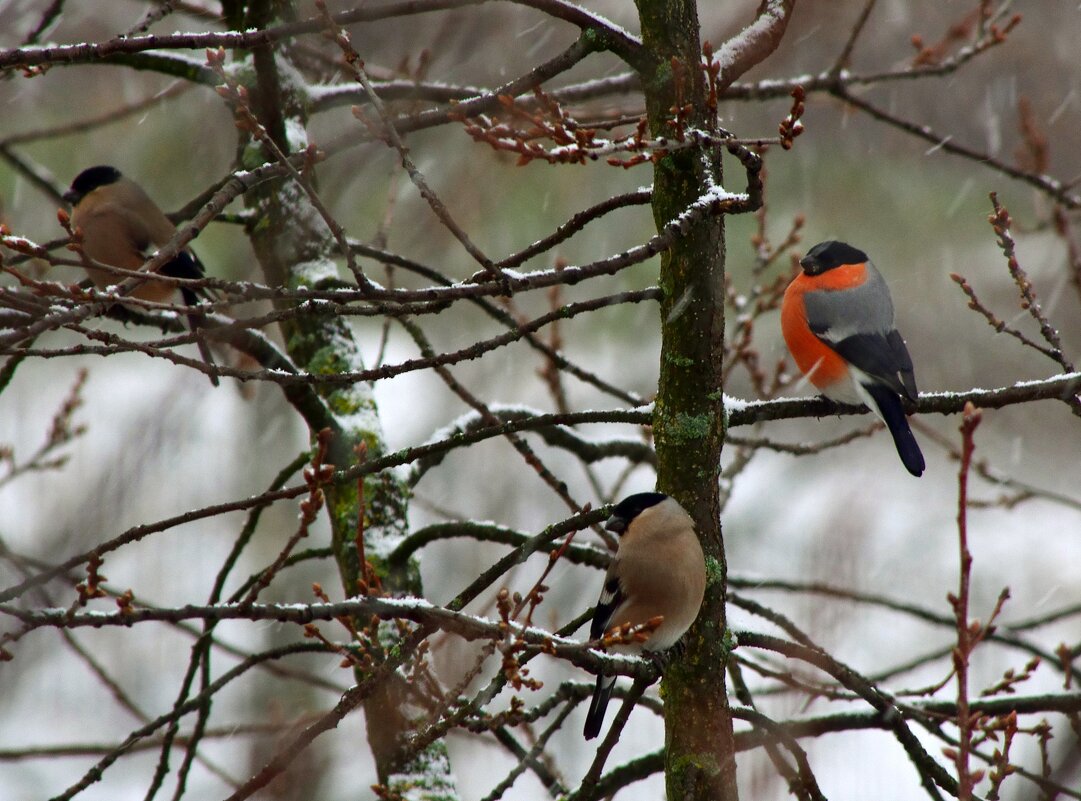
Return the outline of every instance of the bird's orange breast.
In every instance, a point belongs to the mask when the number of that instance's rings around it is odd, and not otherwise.
[[[801,372],[820,390],[825,390],[848,376],[847,362],[813,333],[807,322],[804,295],[807,291],[836,290],[857,286],[865,280],[862,265],[855,265],[860,268],[857,274],[846,265],[830,270],[821,275],[812,277],[802,273],[795,278],[786,290],[782,304],[781,319],[782,333],[788,348]]]

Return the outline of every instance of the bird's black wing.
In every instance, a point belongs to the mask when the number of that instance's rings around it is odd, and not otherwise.
[[[884,384],[897,393],[915,402],[917,397],[912,361],[902,338],[895,329],[886,334],[854,334],[838,341],[831,341],[820,336],[825,343],[855,367]]]
[[[590,639],[594,640],[603,636],[611,624],[615,611],[622,603],[624,599],[624,594],[618,578],[614,573],[615,562],[605,576],[605,582],[592,619],[590,631]]]
[[[192,254],[186,251],[182,251],[173,259],[162,266],[159,272],[163,275],[170,277],[184,279],[199,279],[205,277],[205,271],[200,261]],[[200,292],[189,287],[180,286],[180,292],[186,305],[195,305],[198,301]]]
[[[191,253],[187,251],[182,251],[173,259],[162,266],[159,272],[165,276],[184,279],[199,279],[205,277],[205,270],[201,262]],[[189,307],[195,306],[199,303],[200,297],[209,295],[205,290],[184,286],[179,286],[180,291],[184,304]],[[206,363],[211,366],[215,364],[208,345],[202,338],[197,338],[197,345],[201,356]],[[203,326],[203,320],[196,314],[187,314],[190,329],[195,332]],[[218,387],[219,381],[215,375],[210,373],[209,377],[212,384]]]
[[[595,640],[603,636],[611,624],[616,611],[623,602],[625,597],[618,578],[615,574],[617,562],[613,561],[606,574],[604,584],[591,622],[590,639]],[[587,740],[595,738],[599,733],[603,723],[605,713],[615,682],[615,676],[611,675],[598,674],[596,686],[586,718],[583,735]]]

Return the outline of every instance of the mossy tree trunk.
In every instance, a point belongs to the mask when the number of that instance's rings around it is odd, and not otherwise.
[[[668,798],[730,801],[737,798],[732,720],[727,700],[724,669],[726,661],[725,614],[726,565],[719,516],[719,469],[725,426],[720,380],[723,353],[725,241],[723,215],[704,217],[662,255],[660,271],[662,343],[659,386],[653,421],[657,455],[659,489],[677,498],[695,519],[710,573],[703,610],[688,636],[686,652],[668,665],[663,683],[666,724],[666,778]],[[712,127],[706,79],[700,69],[701,47],[696,7],[693,0],[638,0],[644,44],[652,62],[642,77],[652,134],[672,136],[672,108],[680,101],[689,111],[685,124],[706,129]],[[653,213],[658,229],[674,219],[706,191],[706,169],[718,185],[722,178],[720,158],[707,158],[692,148],[667,155],[654,165]]]
[[[292,290],[321,288],[323,282],[337,283],[335,262],[344,257],[332,233],[295,180],[281,179],[262,184],[246,195],[250,209],[257,212],[248,232],[268,285]],[[354,482],[328,485],[325,491],[335,557],[346,597],[357,594],[362,573],[356,540],[358,530],[364,532],[364,551],[387,592],[424,596],[417,569],[387,572],[384,559],[407,534],[408,488],[388,471],[365,477],[362,499]],[[366,695],[364,706],[368,735],[380,782],[391,794],[408,791],[418,798],[457,798],[444,743],[438,740],[418,753],[403,749],[404,738],[410,731],[407,692],[396,674]],[[289,357],[305,373],[324,375],[364,369],[360,349],[350,326],[341,317],[328,313],[290,316],[281,325]],[[385,451],[378,409],[368,383],[317,388],[326,406],[333,433],[327,457],[339,470],[357,460],[357,447],[362,445],[367,458],[379,458]],[[246,69],[236,72],[250,82],[251,109],[281,152],[291,152],[285,132],[291,121],[295,130],[305,130],[306,112],[300,98],[291,95],[279,75],[282,53],[266,48],[255,51]],[[249,5],[249,22],[264,28],[279,6],[268,1]],[[380,637],[391,650],[398,637],[392,623],[385,623]],[[274,158],[271,152],[251,152],[252,167]],[[355,669],[357,684],[366,683],[368,670]],[[363,629],[370,621],[356,620],[357,629]]]

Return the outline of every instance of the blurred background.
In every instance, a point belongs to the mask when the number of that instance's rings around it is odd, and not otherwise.
[[[998,316],[1037,339],[987,221],[992,190],[1012,214],[1019,258],[1071,358],[1081,357],[1081,284],[1050,222],[1053,204],[1030,186],[813,94],[794,150],[767,153],[765,231],[778,244],[802,215],[800,254],[821,239],[840,238],[866,251],[889,282],[922,392],[951,392],[1052,376],[1058,366],[986,325],[948,275],[960,272]],[[261,492],[309,443],[303,424],[273,385],[224,383],[212,392],[204,376],[137,354],[26,360],[0,396],[0,441],[19,458],[37,449],[81,369],[89,375],[75,419],[87,431],[64,449],[65,465],[0,484],[0,538],[12,552],[53,564],[143,523]],[[735,477],[722,519],[730,572],[743,579],[821,582],[905,600],[949,615],[946,593],[957,590],[957,417],[922,416],[915,425],[929,468],[919,481],[904,472],[884,431],[805,458],[761,449]],[[33,78],[8,73],[0,85],[0,218],[13,232],[42,242],[61,237],[54,200],[12,166],[16,157],[62,188],[85,166],[110,162],[141,182],[165,210],[177,210],[233,168],[237,139],[230,112],[211,88],[117,65],[56,66]],[[15,645],[15,661],[0,666],[0,795],[12,799],[48,798],[75,782],[97,757],[77,754],[33,759],[6,756],[31,746],[106,746],[171,706],[193,638],[165,625],[128,632],[33,633]],[[987,505],[969,512],[974,617],[985,619],[1004,586],[1011,594],[999,622],[1007,625],[1081,602],[1080,426],[1064,404],[1048,401],[986,412],[976,436],[977,454],[992,471],[1039,491],[1023,503],[1002,504],[1020,491],[975,480],[971,494]],[[1081,176],[1081,76],[1076,57],[1081,10],[1074,1],[1017,4],[1025,18],[1004,43],[947,75],[860,87],[859,96],[958,143],[1013,165],[1022,149],[1021,106],[1047,140],[1047,173],[1067,183]],[[649,167],[525,165],[474,142],[456,125],[410,135],[411,157],[473,241],[493,259],[520,250],[595,202],[652,183]],[[418,77],[464,86],[496,87],[571,45],[577,29],[515,4],[488,4],[349,28],[373,77]],[[465,279],[477,266],[438,223],[385,146],[365,143],[338,154],[319,170],[321,195],[350,235]],[[415,488],[410,528],[448,519],[487,520],[533,534],[568,511],[502,439],[451,454]],[[786,614],[838,658],[869,675],[951,644],[954,631],[849,601],[761,589],[746,592]],[[236,513],[178,527],[120,550],[102,568],[114,588],[131,588],[142,603],[165,606],[204,600],[244,518]],[[655,392],[659,346],[656,307],[618,306],[561,324],[562,348],[575,362],[648,399]],[[917,778],[900,746],[886,733],[856,732],[803,742],[823,791],[830,799],[907,799],[918,795]],[[217,720],[288,724],[332,705],[351,679],[333,656],[294,660],[326,685],[265,674],[233,685],[217,698]],[[876,74],[902,68],[914,57],[913,35],[937,44],[975,3],[879,0],[851,58],[853,73]],[[779,50],[740,83],[817,74],[833,65],[865,3],[846,0],[800,1]],[[375,779],[359,712],[319,743],[266,797],[350,799]],[[412,372],[374,385],[388,449],[420,444],[468,411],[435,374]],[[454,375],[489,402],[555,410],[534,352],[519,343],[453,368]],[[281,732],[253,736],[217,732],[188,782],[190,797],[220,797],[230,792],[215,770],[242,781],[262,765]],[[589,262],[645,241],[655,230],[647,206],[616,212],[521,270]],[[506,549],[463,539],[430,544],[419,556],[426,594],[435,603],[451,598]],[[45,38],[56,43],[107,40],[138,25],[149,4],[117,2],[67,6]],[[515,761],[492,741],[452,734],[448,741],[462,798],[482,798]],[[596,600],[601,574],[582,566],[557,565],[538,623],[555,630]],[[241,226],[216,222],[193,243],[212,276],[261,280]],[[733,433],[791,443],[822,442],[869,423],[866,417],[778,422]],[[81,799],[141,798],[158,755],[151,749],[123,760]],[[741,137],[773,136],[791,101],[723,102],[721,123]],[[455,314],[422,322],[442,350],[454,350],[498,331],[482,314],[458,306]],[[728,271],[736,292],[751,290],[758,219],[728,218]],[[263,518],[242,576],[270,561],[296,526],[296,508],[278,503]],[[758,2],[701,3],[702,37],[718,46],[751,20]],[[265,600],[306,602],[312,580],[339,591],[334,565],[325,561],[284,572]],[[581,743],[579,711],[552,743],[552,763],[573,787],[594,757]],[[49,5],[44,0],[0,0],[0,47],[17,47]],[[614,765],[662,747],[662,723],[640,709],[609,761]],[[610,278],[565,289],[560,302],[656,284],[657,259]],[[762,754],[743,754],[739,770],[746,798],[784,798],[788,792]],[[220,626],[221,639],[247,651],[299,638],[291,627],[237,624]],[[309,141],[332,142],[359,130],[347,104],[320,106],[310,120]],[[588,475],[567,455],[535,443],[538,451],[580,503],[600,501]],[[989,645],[975,655],[972,686],[982,689],[1030,655]],[[556,86],[625,73],[615,56],[599,53],[560,78]],[[476,648],[445,638],[435,656],[447,685],[467,667]],[[766,366],[785,356],[775,312],[757,321],[755,340]],[[828,705],[778,693],[761,707],[776,719],[821,713]],[[106,115],[163,92],[169,98],[115,121],[46,137],[28,137]],[[565,386],[570,409],[614,408],[616,401],[569,378]],[[1077,616],[1031,633],[1045,649],[1078,642]],[[891,688],[922,687],[946,677],[948,658],[893,679]],[[542,658],[531,665],[547,692],[565,680],[592,677]],[[365,355],[372,364],[383,345],[382,321],[354,318]],[[613,0],[581,4],[636,32],[633,4]],[[75,652],[85,646],[137,707],[126,709]],[[150,32],[216,30],[214,21],[180,13],[151,26]],[[642,101],[633,91],[590,107],[596,114],[637,113]],[[388,364],[417,355],[410,339],[392,327],[385,347]],[[515,298],[515,310],[531,317],[548,310],[551,299],[537,292]],[[510,586],[525,590],[539,577],[545,559],[533,559],[511,576]],[[1022,692],[1060,690],[1061,675],[1045,665]],[[654,774],[619,797],[662,798],[663,777]],[[644,466],[631,472],[620,494],[653,488],[654,474]],[[595,466],[593,479],[610,488],[626,465],[612,459]],[[506,797],[547,797],[528,772]],[[1015,747],[1015,760],[1038,772],[1039,756],[1028,739]],[[72,591],[53,584],[40,605],[68,606]],[[736,369],[726,393],[751,398],[751,383]],[[764,622],[731,609],[732,628],[769,629]],[[58,331],[38,340],[39,347],[61,348],[79,339]],[[640,436],[632,427],[586,429],[589,437]],[[1054,758],[1079,780],[1066,735]],[[1010,780],[1003,797],[1026,798],[1032,787]],[[2,587],[22,579],[8,561],[0,563]],[[729,190],[744,188],[738,165],[728,163]],[[78,271],[56,267],[45,277],[75,282]],[[772,279],[792,266],[786,255],[766,275]],[[329,64],[326,83],[344,82]],[[489,613],[490,597],[470,609]]]

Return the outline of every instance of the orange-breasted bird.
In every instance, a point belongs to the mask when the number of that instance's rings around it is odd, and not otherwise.
[[[139,270],[152,254],[153,250],[166,244],[176,232],[176,227],[138,184],[122,175],[114,166],[101,165],[82,170],[62,198],[72,205],[71,223],[81,231],[83,252],[90,259],[101,264],[131,270]],[[185,250],[160,268],[161,275],[177,278],[196,279],[204,277],[203,266],[191,251]],[[176,293],[176,284],[148,279],[132,290],[131,297],[158,302],[168,302]],[[122,282],[121,278],[102,269],[88,267],[88,275],[99,289]],[[199,294],[190,287],[182,286],[178,290],[185,305],[194,307],[199,301]],[[202,357],[208,364],[213,364],[208,345],[200,338],[197,343]],[[198,316],[188,314],[189,326],[194,330],[199,326]],[[211,383],[218,385],[217,376],[210,375]]]
[[[785,291],[781,314],[782,333],[795,362],[804,375],[825,396],[840,403],[864,404],[887,425],[905,468],[914,476],[922,475],[926,463],[906,418],[902,397],[914,403],[918,397],[912,361],[904,341],[895,326],[893,305],[887,284],[864,252],[841,241],[825,241],[814,246],[800,262],[802,270]]]
[[[590,636],[593,641],[602,637],[609,629],[626,624],[639,627],[660,616],[661,622],[643,642],[615,646],[613,650],[625,653],[640,653],[644,650],[656,654],[676,644],[698,616],[707,583],[704,555],[694,527],[694,521],[676,500],[662,493],[646,492],[628,496],[616,505],[604,527],[620,537],[618,549],[608,569],[591,625]],[[600,673],[585,722],[584,737],[590,740],[599,734],[616,677]]]

